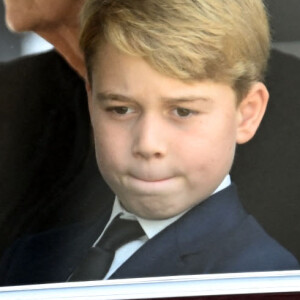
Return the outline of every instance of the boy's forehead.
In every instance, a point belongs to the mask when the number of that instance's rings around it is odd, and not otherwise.
[[[98,80],[98,84],[104,84],[108,81],[111,83],[115,83],[119,86],[122,81],[124,84],[124,89],[128,88],[133,83],[135,87],[134,80],[140,80],[145,86],[150,85],[153,83],[168,82],[168,84],[178,88],[185,88],[189,87],[191,88],[199,83],[199,81],[184,81],[178,78],[172,77],[157,70],[147,61],[145,57],[125,53],[109,43],[106,43],[99,47],[93,58],[92,73],[94,81]]]
[[[214,99],[218,98],[220,89],[225,93],[234,94],[233,90],[227,83],[217,83],[211,80],[191,81],[185,81],[163,74],[156,70],[146,61],[141,57],[130,55],[122,52],[110,44],[106,44],[98,49],[93,66],[92,81],[93,94],[100,100],[139,101],[145,98],[158,100],[165,103],[172,102],[194,102],[213,103]]]

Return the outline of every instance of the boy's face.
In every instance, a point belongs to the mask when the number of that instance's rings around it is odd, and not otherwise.
[[[239,116],[234,92],[229,86],[208,81],[188,84],[161,74],[154,70],[143,59],[123,54],[110,45],[106,45],[97,53],[92,74],[92,89],[89,93],[89,106],[94,132],[97,158],[100,170],[107,182],[119,198],[124,207],[129,211],[146,219],[160,219],[172,217],[194,206],[205,199],[216,189],[230,169],[234,156]]]

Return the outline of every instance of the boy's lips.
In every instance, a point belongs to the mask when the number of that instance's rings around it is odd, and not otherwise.
[[[158,177],[152,176],[153,177],[147,176],[139,176],[131,175],[130,174],[128,183],[135,189],[146,192],[155,192],[168,190],[173,186],[174,182],[176,176],[163,176]]]
[[[137,180],[148,182],[160,182],[168,180],[174,177],[175,176],[138,176],[131,174],[130,175],[130,176]]]

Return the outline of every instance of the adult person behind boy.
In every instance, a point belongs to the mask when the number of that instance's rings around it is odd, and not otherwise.
[[[35,1],[29,0],[21,1],[7,0],[3,0],[5,7],[5,13],[6,23],[9,28],[15,32],[33,31],[55,46],[55,48],[64,58],[73,69],[83,78],[85,74],[85,69],[82,55],[77,45],[78,44],[79,30],[79,11],[86,0],[71,0],[63,1],[57,0],[47,1],[39,0]]]
[[[15,245],[5,259],[1,271],[2,284],[18,284],[101,279],[212,273],[298,269],[299,265],[293,256],[265,233],[255,220],[245,212],[238,200],[235,186],[230,181],[229,172],[233,161],[236,143],[244,143],[252,138],[260,123],[265,111],[268,99],[268,92],[262,81],[269,52],[269,36],[268,23],[262,2],[250,0],[240,1],[231,0],[215,1],[206,0],[185,2],[152,0],[125,0],[111,1],[92,0],[87,2],[83,15],[83,28],[81,43],[85,56],[89,77],[89,108],[94,131],[97,159],[102,175],[116,194],[115,204],[109,206],[96,223],[88,226],[79,225],[26,238]],[[142,229],[140,236],[118,248],[112,264],[106,261],[108,268],[100,272],[104,241],[113,237],[107,237],[117,222],[132,222],[132,218]],[[124,229],[123,224],[117,233]]]
[[[84,72],[84,62],[78,46],[79,24],[79,11],[85,0],[24,1],[5,0],[6,21],[11,30],[18,32],[33,31],[47,40],[55,46],[56,50],[41,54],[24,57],[8,63],[0,63],[0,89],[1,93],[0,110],[0,191],[1,196],[0,233],[0,254],[18,236],[24,234],[90,217],[94,213],[93,204],[97,198],[97,208],[101,207],[101,197],[104,203],[111,193],[99,175],[94,158],[89,115],[88,114],[86,93],[83,80]]]

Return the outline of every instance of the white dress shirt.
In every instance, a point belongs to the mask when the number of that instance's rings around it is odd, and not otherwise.
[[[161,231],[174,222],[187,212],[189,210],[182,212],[182,213],[171,218],[160,220],[150,220],[141,218],[130,213],[125,210],[122,206],[118,198],[116,197],[113,207],[111,216],[101,235],[94,244],[94,245],[98,243],[107,228],[115,217],[119,214],[121,214],[121,218],[136,220],[139,222],[145,233],[145,235],[138,239],[133,241],[126,244],[121,247],[116,251],[114,259],[110,268],[104,279],[108,278],[133,254],[147,241],[152,238],[156,235]],[[227,175],[218,187],[213,193],[214,194],[226,188],[231,184],[231,180],[229,175]]]

